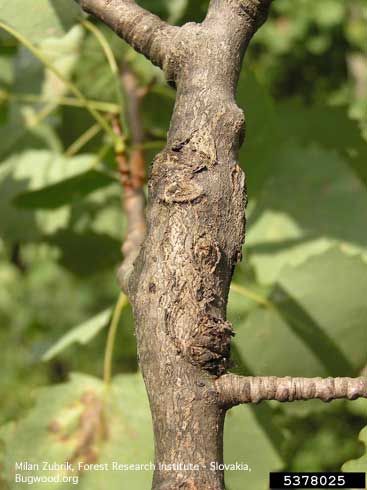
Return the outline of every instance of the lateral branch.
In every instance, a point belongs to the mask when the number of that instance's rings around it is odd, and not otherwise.
[[[271,376],[265,377],[247,377],[230,374],[226,374],[216,380],[216,385],[221,403],[228,408],[241,404],[250,403],[259,403],[265,400],[273,400],[281,402],[289,402],[303,400],[319,399],[325,402],[329,402],[337,399],[343,399],[354,400],[358,398],[367,398],[367,377],[348,378],[348,377],[327,378],[275,377]]]
[[[121,72],[121,81],[124,87],[126,93],[127,113],[131,134],[132,149],[128,156],[125,151],[116,155],[123,190],[122,199],[123,208],[127,219],[127,229],[125,238],[122,248],[124,259],[118,271],[118,281],[123,291],[127,294],[128,290],[128,281],[145,236],[146,230],[145,210],[146,204],[144,190],[144,186],[146,178],[144,154],[141,145],[144,140],[144,134],[140,111],[140,105],[142,100],[146,93],[140,91],[136,77],[129,67],[125,65]],[[115,118],[113,122],[113,128],[116,135],[122,138],[122,128],[119,119]]]
[[[132,46],[135,50],[144,55],[156,65],[162,68],[173,37],[178,28],[170,25],[163,21],[157,16],[147,11],[143,8],[139,6],[132,0],[75,0],[81,7],[85,11],[93,15],[107,25],[119,36]]]

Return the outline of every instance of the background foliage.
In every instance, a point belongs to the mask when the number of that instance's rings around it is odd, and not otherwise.
[[[119,294],[115,278],[125,224],[120,202],[121,191],[115,162],[111,118],[115,113],[125,122],[124,88],[110,58],[133,71],[141,87],[150,87],[140,112],[145,130],[144,150],[147,168],[154,154],[163,146],[175,95],[164,83],[162,74],[95,20],[91,29],[71,0],[0,1],[0,250],[0,339],[2,347],[0,462],[0,486],[16,488],[10,476],[15,460],[82,460],[142,462],[152,459],[150,416],[142,383],[138,374],[132,314],[128,306],[123,309],[115,348],[114,369],[118,374],[108,392],[101,381],[107,326]],[[236,273],[229,303],[229,316],[237,332],[234,344],[235,371],[248,374],[308,376],[358,375],[366,367],[367,281],[367,154],[366,143],[367,73],[364,59],[366,10],[362,0],[298,0],[276,0],[270,18],[251,44],[239,85],[238,104],[246,110],[247,140],[241,152],[241,165],[246,169],[250,202],[245,260]],[[356,402],[273,404],[237,408],[228,415],[225,437],[225,461],[244,461],[252,467],[252,473],[228,472],[226,477],[229,490],[266,489],[269,470],[338,471],[346,460],[345,471],[367,468],[358,434],[366,422],[367,405],[364,400]],[[209,2],[195,0],[152,0],[139,2],[172,22],[201,21]],[[80,487],[92,489],[107,483],[110,490],[120,488],[122,478],[129,489],[149,488],[150,473],[111,474],[84,473]],[[100,41],[100,33],[107,40],[109,63]],[[362,431],[360,440],[366,442],[366,429]]]

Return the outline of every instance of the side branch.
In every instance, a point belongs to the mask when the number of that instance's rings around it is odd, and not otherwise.
[[[367,399],[367,377],[349,378],[295,378],[289,377],[279,378],[270,376],[268,377],[246,377],[228,374],[219,378],[216,382],[216,387],[218,391],[219,397],[224,406],[229,408],[244,403],[258,403],[264,400],[273,400],[281,402],[290,402],[300,400],[320,399],[325,402],[329,402],[336,399],[344,399],[353,400],[362,397]]]
[[[178,28],[168,24],[155,15],[138,6],[133,0],[75,0],[85,11],[93,15],[102,21],[136,50],[144,55],[159,67],[163,67],[164,62],[174,34]]]
[[[140,106],[143,98],[147,93],[143,90],[139,89],[137,80],[133,72],[127,66],[122,69],[121,77],[127,97],[127,114],[130,128],[133,147],[129,157],[124,153],[117,155],[117,159],[123,190],[122,201],[127,220],[127,230],[125,239],[122,248],[124,259],[118,271],[118,281],[123,291],[128,295],[128,283],[130,275],[132,271],[134,262],[138,255],[146,233],[145,208],[146,204],[144,191],[145,177],[145,163],[143,151],[140,146],[144,140],[144,134],[140,112]],[[122,131],[119,121],[115,121],[114,129],[117,134],[122,136]]]

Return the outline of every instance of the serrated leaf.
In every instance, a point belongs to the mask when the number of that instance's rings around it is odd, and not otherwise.
[[[347,472],[362,472],[367,473],[367,426],[360,431],[359,440],[363,443],[365,447],[365,451],[361,458],[354,460],[346,462],[342,467],[342,471]]]
[[[11,490],[28,487],[26,483],[16,483],[14,476],[15,462],[25,461],[40,465],[39,470],[31,471],[16,470],[16,473],[26,476],[62,476],[66,474],[76,477],[81,475],[78,466],[79,462],[112,465],[113,461],[125,464],[149,463],[153,458],[151,419],[148,402],[140,375],[125,375],[115,378],[107,396],[102,382],[95,378],[75,373],[68,383],[44,389],[40,392],[36,406],[10,431],[0,433],[4,445],[3,460],[3,474]],[[151,471],[93,471],[85,470],[78,486],[82,490],[98,490],[105,487],[110,489],[127,488],[133,489],[148,488],[151,480]],[[61,464],[69,461],[76,470],[72,473],[62,470],[42,471],[42,460]],[[53,483],[54,490],[61,490],[66,487],[64,482]],[[36,483],[32,486],[37,490],[44,488],[44,484]]]
[[[69,30],[73,25],[81,14],[77,5],[66,0],[37,0],[37,2],[18,0],[13,0],[9,2],[6,0],[0,0],[0,19],[12,27],[24,36],[31,42],[38,43],[46,37],[56,37],[60,36]]]
[[[108,308],[80,325],[72,329],[66,334],[54,345],[46,351],[42,358],[43,361],[48,361],[52,359],[74,343],[78,343],[84,345],[94,338],[101,330],[107,326],[108,319],[110,318],[112,312],[112,308]]]

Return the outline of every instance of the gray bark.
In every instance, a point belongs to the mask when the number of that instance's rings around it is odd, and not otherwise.
[[[244,175],[238,164],[238,153],[245,135],[245,120],[243,112],[235,103],[236,87],[244,55],[249,42],[256,31],[265,20],[271,0],[211,0],[206,20],[201,24],[189,23],[180,28],[171,27],[139,7],[132,0],[80,0],[81,6],[107,23],[122,37],[164,70],[168,81],[177,88],[176,102],[165,149],[154,160],[149,181],[146,236],[138,256],[120,271],[121,284],[129,296],[134,311],[140,365],[148,392],[154,425],[156,469],[153,484],[153,490],[224,490],[223,471],[211,471],[210,462],[223,462],[223,427],[226,410],[235,404],[257,402],[263,399],[294,399],[314,398],[316,393],[327,400],[354,392],[352,397],[367,396],[367,386],[355,380],[347,381],[347,387],[313,379],[312,386],[288,379],[285,384],[274,378],[240,378],[225,374],[229,364],[232,327],[226,320],[226,310],[229,288],[234,268],[240,259],[245,232],[246,187]],[[200,464],[200,471],[160,471],[159,463],[172,464]]]

